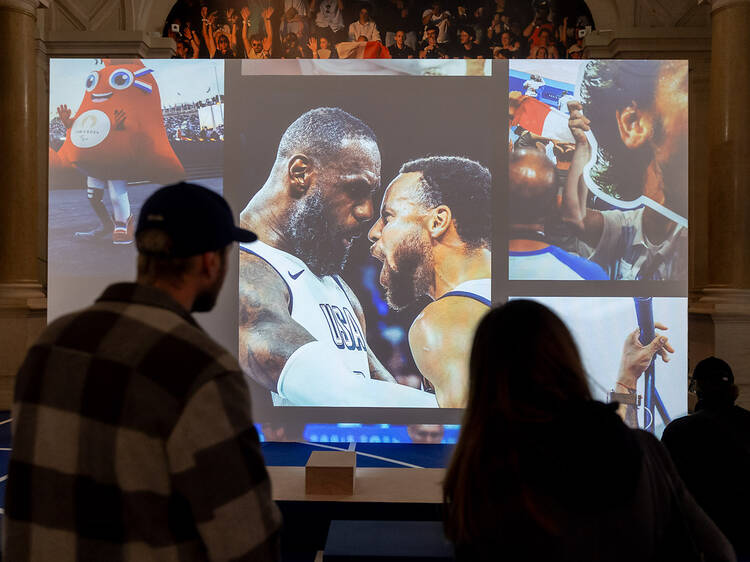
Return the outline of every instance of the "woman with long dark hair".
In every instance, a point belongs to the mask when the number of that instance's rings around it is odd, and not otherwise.
[[[627,428],[611,406],[592,400],[577,347],[565,324],[549,309],[533,301],[515,300],[489,312],[478,326],[470,359],[469,396],[459,440],[444,484],[446,534],[455,543],[458,560],[536,560],[555,561],[735,560],[730,544],[687,492],[661,444],[649,433]]]

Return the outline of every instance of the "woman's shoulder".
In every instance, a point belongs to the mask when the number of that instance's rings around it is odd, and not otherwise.
[[[639,429],[632,429],[635,439],[642,453],[642,474],[648,478],[653,494],[668,493],[680,484],[679,477],[667,449],[653,433]]]
[[[663,445],[656,436],[648,431],[641,429],[631,429],[632,432],[641,449],[645,453],[651,453],[657,455],[657,456],[668,455],[668,453]]]

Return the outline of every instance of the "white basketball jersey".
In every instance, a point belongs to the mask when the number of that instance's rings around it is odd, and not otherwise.
[[[458,285],[448,292],[439,297],[440,299],[451,296],[461,296],[473,299],[487,306],[491,306],[491,278],[483,278],[463,282]]]
[[[317,341],[329,344],[332,355],[354,375],[370,379],[365,333],[343,288],[344,282],[338,275],[318,277],[297,257],[258,241],[255,242],[240,244],[241,250],[259,257],[271,266],[286,283],[290,296],[289,309],[292,319],[305,328]],[[293,405],[293,404],[272,391],[273,405]]]

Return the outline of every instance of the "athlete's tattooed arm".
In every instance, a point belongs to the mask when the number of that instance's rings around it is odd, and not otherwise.
[[[242,367],[255,381],[272,391],[277,391],[278,380],[284,366],[291,355],[300,347],[315,340],[309,332],[292,318],[289,312],[289,294],[285,283],[271,267],[258,257],[242,252],[240,257],[239,312],[239,360]]]

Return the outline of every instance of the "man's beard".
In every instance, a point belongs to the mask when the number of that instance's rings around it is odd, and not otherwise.
[[[214,308],[223,284],[226,272],[226,254],[222,258],[221,271],[214,284],[197,295],[191,308],[191,312],[209,312]]]
[[[393,255],[393,261],[397,269],[391,268],[384,260],[381,280],[386,292],[386,301],[393,310],[401,310],[420,297],[428,294],[434,282],[434,261],[429,243],[421,239],[418,233],[414,233],[404,238],[395,249]]]
[[[361,229],[349,232],[329,220],[325,203],[319,189],[299,204],[288,219],[286,235],[292,246],[292,253],[303,261],[313,273],[319,276],[331,275],[341,273],[349,256],[350,245],[344,244],[343,240],[348,239],[361,234]]]
[[[223,283],[223,276],[218,279],[216,284],[197,295],[193,303],[191,311],[194,312],[207,312],[212,310],[215,305]]]
[[[191,312],[207,312],[213,309],[217,300],[219,292],[217,291],[208,290],[197,295],[193,303]]]

